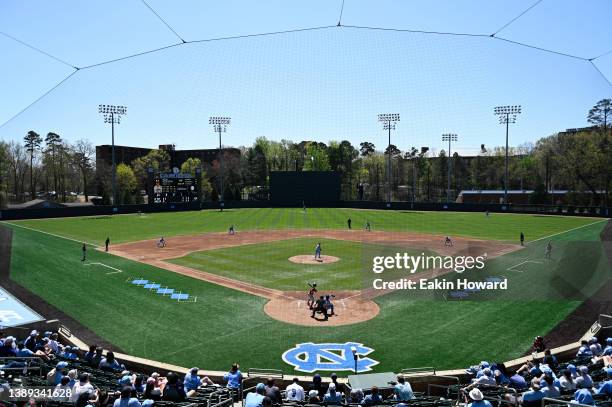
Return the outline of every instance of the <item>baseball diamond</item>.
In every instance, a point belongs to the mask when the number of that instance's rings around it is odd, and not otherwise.
[[[602,219],[500,214],[488,218],[480,213],[440,213],[311,208],[304,216],[299,209],[237,209],[222,212],[212,211],[123,215],[110,218],[90,217],[3,222],[13,233],[11,278],[49,303],[69,314],[106,342],[135,355],[151,357],[153,348],[157,359],[177,364],[197,363],[221,370],[230,354],[251,366],[268,366],[289,372],[293,369],[280,359],[280,355],[294,344],[306,341],[339,342],[356,339],[374,349],[379,368],[390,369],[435,362],[441,368],[456,368],[471,363],[473,352],[508,359],[518,357],[535,335],[552,330],[610,277],[599,235],[608,221]],[[400,270],[371,273],[371,254],[397,253],[419,256],[487,255],[485,277],[507,279],[508,292],[463,291],[472,301],[461,301],[457,290],[417,291],[374,288],[374,277],[382,276],[387,281],[469,278],[480,271],[457,274],[453,270],[433,268],[406,274]],[[153,286],[167,287],[198,299],[193,302],[169,301],[129,283],[125,279],[146,279]],[[317,289],[316,298],[329,295],[334,314],[325,320],[320,312],[311,318],[307,292],[314,281]],[[424,360],[421,353],[405,352],[388,358],[381,349],[422,347],[424,338],[438,351]],[[290,262],[292,256],[314,257],[314,246],[321,242],[322,253],[338,259],[334,262]],[[481,341],[472,340],[458,349],[451,341],[488,326]],[[347,230],[342,220],[350,216],[355,223],[368,217],[372,230]],[[134,329],[143,318],[165,328],[159,331]],[[81,264],[79,242],[84,240],[96,250],[89,250],[86,264]],[[544,262],[545,245],[553,240],[555,257],[550,263]],[[538,287],[549,286],[562,276],[566,284],[543,294]],[[157,349],[171,337],[176,343],[171,352],[160,354]],[[195,352],[194,343],[217,351],[203,354]],[[577,274],[587,261],[593,271],[588,276]],[[96,291],[79,294],[78,286],[96,286]],[[578,329],[564,333],[568,342],[580,333]],[[518,243],[519,230],[528,237],[524,247]],[[84,301],[95,302],[100,308],[78,307]],[[236,224],[237,233],[229,236],[226,224]],[[112,240],[107,253],[102,243],[109,235]],[[157,247],[158,236],[164,236],[166,247]],[[453,246],[445,245],[445,236],[452,236]],[[262,336],[262,341],[253,344],[251,338]],[[505,334],[495,340],[496,330]],[[102,307],[106,318],[99,318]],[[392,327],[395,334],[384,334]],[[39,256],[44,262],[31,261]],[[491,295],[497,298],[485,301]]]

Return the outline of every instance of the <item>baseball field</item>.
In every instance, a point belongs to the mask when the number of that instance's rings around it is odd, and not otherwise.
[[[13,230],[11,279],[126,353],[184,366],[196,365],[208,370],[225,370],[234,361],[244,366],[295,371],[280,356],[299,343],[359,343],[374,350],[367,356],[377,362],[374,371],[396,371],[407,367],[463,368],[484,358],[501,361],[519,357],[528,350],[534,336],[550,332],[610,280],[612,273],[600,236],[608,221],[597,218],[501,214],[324,209],[268,208],[71,218],[2,222]],[[371,254],[399,252],[415,255],[485,254],[487,259],[485,271],[444,274],[432,269],[421,270],[408,278],[473,277],[482,280],[508,280],[508,290],[492,292],[465,291],[460,296],[451,291],[372,290]],[[321,294],[332,294],[337,315],[325,322],[312,319],[306,303],[307,282],[316,282]],[[333,257],[335,261],[313,262],[315,244],[321,243],[324,255]],[[160,287],[182,295],[176,299],[156,292]],[[390,282],[403,276],[395,271],[385,276]],[[568,340],[579,337],[583,332],[566,332]],[[86,260],[82,262],[82,242],[88,245]],[[163,235],[167,245],[161,249],[156,244]],[[453,247],[444,246],[445,236],[452,238]],[[524,233],[526,246],[519,246],[519,234]],[[232,224],[238,232],[234,236],[226,233]],[[104,251],[104,240],[110,239],[109,253]],[[549,242],[552,248],[549,259],[544,255]],[[368,222],[372,231],[363,230]]]

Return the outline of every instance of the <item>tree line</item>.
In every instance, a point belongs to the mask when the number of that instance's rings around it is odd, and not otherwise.
[[[384,201],[390,187],[393,200],[429,202],[440,202],[446,199],[448,166],[451,174],[451,194],[453,201],[461,190],[503,190],[505,149],[496,147],[472,157],[463,157],[456,152],[450,158],[444,149],[434,156],[429,150],[412,146],[377,146],[367,141],[354,145],[346,140],[328,142],[304,141],[297,143],[287,140],[274,141],[260,136],[250,147],[240,147],[240,155],[224,151],[222,172],[219,160],[204,164],[197,158],[188,158],[181,166],[181,172],[195,174],[195,168],[202,168],[202,199],[218,201],[223,177],[225,200],[268,199],[270,175],[271,171],[338,171],[341,175],[342,199]],[[586,120],[593,126],[572,132],[562,132],[510,149],[508,189],[532,190],[531,203],[554,203],[547,190],[569,190],[568,203],[578,205],[609,205],[612,164],[611,130],[609,124],[612,111],[612,99],[602,99],[589,110]],[[19,201],[43,194],[49,198],[63,201],[70,200],[69,191],[102,193],[104,203],[110,203],[111,189],[111,169],[107,166],[96,169],[93,161],[94,147],[86,140],[79,140],[73,144],[65,143],[57,133],[48,133],[44,139],[32,131],[27,133],[23,143],[0,141],[0,202]],[[170,157],[165,150],[152,150],[145,156],[117,166],[117,188],[119,203],[141,203],[146,189],[148,167],[160,171],[170,171]],[[391,157],[391,175],[389,184],[388,163]]]
[[[86,201],[93,190],[95,148],[87,139],[81,139],[71,143],[64,141],[58,133],[50,132],[44,137],[34,131],[29,131],[25,136],[22,143],[15,141],[4,142],[0,140],[0,205],[5,206],[7,202],[16,203],[37,198],[56,200],[62,202],[70,202],[75,200],[75,195],[83,194]]]

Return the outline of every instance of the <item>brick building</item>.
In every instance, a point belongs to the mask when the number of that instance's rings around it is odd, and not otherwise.
[[[190,158],[199,158],[203,164],[210,164],[219,157],[219,149],[176,150],[174,144],[168,144],[164,145],[160,145],[158,149],[167,151],[170,157],[170,166],[180,168],[183,162]],[[124,163],[129,165],[137,158],[147,155],[152,149],[146,148],[115,145],[115,154],[116,164]],[[98,169],[112,166],[112,145],[100,145],[96,147],[96,165]],[[230,154],[239,157],[241,153],[239,149],[235,148],[223,148],[224,154]]]

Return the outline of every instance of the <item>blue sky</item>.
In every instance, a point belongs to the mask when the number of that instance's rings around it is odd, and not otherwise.
[[[110,131],[96,110],[99,103],[127,105],[129,112],[117,129],[117,144],[152,147],[173,142],[180,148],[213,148],[217,140],[207,121],[210,115],[229,115],[233,121],[223,143],[229,145],[250,145],[257,136],[298,141],[303,139],[369,141],[383,148],[387,136],[376,119],[378,113],[401,113],[401,119],[391,140],[403,150],[413,146],[429,146],[436,151],[444,147],[439,136],[450,131],[459,135],[456,149],[466,154],[475,152],[482,143],[491,146],[504,144],[504,131],[492,113],[495,105],[522,104],[524,112],[511,130],[511,144],[525,143],[567,128],[586,125],[586,112],[599,99],[612,96],[612,87],[588,61],[553,54],[487,37],[536,2],[532,1],[470,0],[345,0],[341,27],[337,27],[342,0],[242,1],[146,1],[184,40],[190,41],[314,27],[328,28],[283,34],[183,44],[165,50],[81,70],[28,109],[0,128],[0,140],[21,140],[27,131],[57,132],[69,141],[87,137],[95,144],[110,143]],[[82,67],[181,42],[140,0],[109,1],[42,1],[0,2],[0,31],[36,47],[73,66]],[[607,0],[544,0],[499,33],[499,37],[590,59],[612,50],[612,4]],[[0,34],[0,93],[0,121],[1,125],[75,70]],[[480,34],[485,36],[453,36],[347,27],[371,27]],[[612,81],[612,52],[593,62]]]

